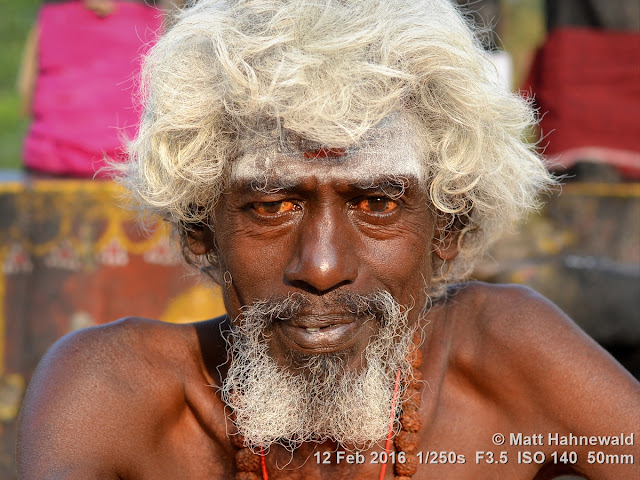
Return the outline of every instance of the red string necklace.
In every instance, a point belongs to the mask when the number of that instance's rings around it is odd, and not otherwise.
[[[389,427],[384,449],[386,461],[381,465],[379,480],[384,480],[390,455],[392,440],[398,453],[395,457],[394,468],[394,480],[410,480],[417,470],[418,464],[416,453],[418,449],[419,437],[419,432],[422,426],[422,418],[420,414],[419,403],[422,375],[419,369],[422,363],[422,356],[420,350],[416,349],[409,355],[414,374],[407,387],[406,395],[400,420],[401,430],[395,438],[393,429],[400,388],[400,379],[401,373],[398,369],[395,381],[390,414]],[[231,440],[232,444],[238,448],[235,457],[235,461],[237,472],[233,480],[269,480],[266,464],[266,455],[264,450],[261,446],[256,456],[244,443],[244,438],[240,435],[232,435]],[[401,457],[400,453],[405,453]]]

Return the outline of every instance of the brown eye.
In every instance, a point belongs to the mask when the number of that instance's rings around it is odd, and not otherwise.
[[[252,204],[252,208],[256,214],[264,216],[274,216],[292,211],[296,209],[296,205],[292,202],[288,201],[276,201],[272,202],[256,202]]]
[[[386,197],[369,197],[362,200],[357,204],[357,208],[367,212],[367,213],[380,214],[384,214],[389,213],[396,209],[398,205],[396,202]]]

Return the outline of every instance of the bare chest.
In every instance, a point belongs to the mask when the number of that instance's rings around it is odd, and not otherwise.
[[[292,453],[276,446],[265,456],[269,480],[338,480],[349,479],[378,480],[386,462],[386,479],[392,480],[409,466],[414,466],[412,480],[424,480],[436,478],[481,479],[508,478],[518,480],[533,480],[542,465],[540,455],[548,462],[550,452],[536,446],[514,448],[509,445],[509,432],[513,429],[510,422],[491,414],[479,419],[462,411],[459,419],[437,419],[421,432],[418,447],[414,452],[406,452],[393,447],[387,454],[382,446],[359,452],[347,450],[338,445],[324,444],[307,444]],[[141,458],[131,479],[162,479],[207,480],[213,478],[233,479],[237,471],[236,455],[240,452],[227,437],[214,437],[196,421],[185,416],[183,420],[167,431],[154,450]],[[505,435],[504,444],[501,435]]]

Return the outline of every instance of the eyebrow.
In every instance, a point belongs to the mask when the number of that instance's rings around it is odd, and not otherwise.
[[[272,194],[284,191],[293,191],[299,186],[300,182],[293,179],[288,179],[285,177],[278,177],[265,175],[259,178],[257,176],[242,182],[241,188],[244,192],[249,193],[260,192],[268,194]]]
[[[350,183],[350,186],[363,191],[382,191],[391,196],[401,196],[410,185],[412,181],[417,182],[417,179],[412,175],[403,176],[401,175],[385,175],[355,181]]]
[[[350,187],[364,192],[369,191],[381,191],[390,197],[397,198],[401,197],[412,182],[418,182],[414,175],[381,175],[379,176],[352,180],[347,183]],[[255,177],[242,182],[240,187],[244,192],[248,193],[263,192],[261,193],[271,194],[294,191],[300,188],[301,183],[301,179],[284,176],[273,176],[265,175],[260,177]]]

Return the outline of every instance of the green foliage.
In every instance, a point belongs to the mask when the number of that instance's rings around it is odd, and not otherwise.
[[[16,87],[17,74],[28,31],[34,23],[40,0],[0,0],[0,45],[3,45],[0,49],[0,168],[17,168],[21,165],[20,154],[23,134],[28,122],[22,115],[20,111],[20,104]]]
[[[22,139],[28,124],[28,119],[19,114],[20,106],[18,95],[13,91],[3,89],[0,93],[0,168],[19,168],[21,164],[21,157]]]
[[[543,43],[545,34],[544,13],[544,0],[510,0],[502,3],[502,19],[504,23],[501,34],[505,49],[512,55],[514,66],[514,78],[516,87],[520,87],[528,72],[535,49]]]

